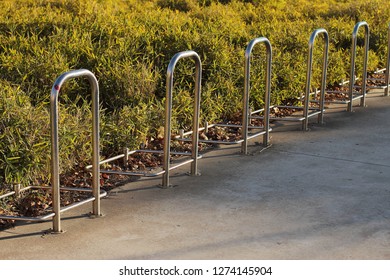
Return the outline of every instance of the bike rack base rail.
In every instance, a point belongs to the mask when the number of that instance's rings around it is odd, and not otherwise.
[[[146,172],[138,171],[124,171],[105,169],[101,169],[99,173],[111,174],[126,175],[130,176],[149,177],[156,177],[164,174],[165,170],[158,171],[154,171],[150,170],[150,172],[144,171]],[[119,159],[123,158],[124,162],[127,162],[126,158],[131,155],[138,153],[162,154],[164,154],[164,150],[148,150],[144,149],[134,150],[130,150],[126,149],[124,153],[107,159],[99,162],[100,165],[115,161]],[[195,161],[192,159],[188,159],[186,160],[182,160],[175,164],[170,166],[170,170],[173,170],[177,168],[192,162]],[[170,154],[172,155],[185,156],[189,157],[192,154],[188,152],[179,152],[171,151]],[[197,159],[201,159],[203,155],[198,155]],[[90,166],[86,166],[86,169],[89,169],[93,166],[89,165]],[[155,168],[152,169],[155,170]]]
[[[42,222],[47,220],[57,215],[53,212],[45,215],[38,216],[36,217],[20,216],[0,215],[0,219],[9,220],[27,221],[32,222]],[[95,200],[95,197],[91,197],[66,206],[60,207],[60,213],[63,213],[67,211]],[[59,191],[67,191],[84,192],[88,192],[92,193],[92,189],[83,188],[65,187],[61,187]],[[41,189],[45,190],[46,189],[50,191],[51,187],[39,186],[28,186],[20,191],[24,191],[30,189]],[[101,190],[99,197],[100,199],[107,196],[107,191]],[[13,195],[15,193],[10,193],[1,196],[0,199]],[[52,211],[53,209],[48,208],[47,211]],[[60,230],[56,232],[61,232]]]
[[[242,138],[241,139],[229,141],[230,140],[213,140],[199,139],[200,143],[210,144],[223,145],[234,145],[241,144],[246,140]],[[206,134],[209,128],[219,127],[242,128],[241,124],[220,123],[208,124],[206,121],[204,127],[199,127],[199,132],[203,132],[203,130]],[[264,130],[264,126],[255,126],[249,125],[247,130],[262,130],[256,133],[248,133],[247,140],[266,134],[266,131]],[[186,142],[190,142],[192,140],[184,137],[192,134],[192,131],[188,131],[181,134],[177,136],[175,136],[175,140],[180,141]],[[252,119],[263,119],[263,117],[251,116],[256,113],[253,112],[249,118]],[[269,128],[268,131],[271,132],[273,128]],[[269,143],[267,145],[263,145],[268,147]]]
[[[380,78],[368,77],[367,79],[368,81],[379,82],[383,82],[383,85],[367,86],[365,87],[368,89],[382,89],[386,90],[388,88],[389,84],[386,85],[386,77],[388,70],[385,68],[381,69],[377,69],[373,74],[375,74],[383,76],[383,79],[382,77]],[[385,94],[386,96],[386,91]]]

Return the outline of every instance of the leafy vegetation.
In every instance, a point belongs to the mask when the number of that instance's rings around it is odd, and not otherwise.
[[[50,145],[49,116],[49,93],[55,79],[62,73],[71,69],[85,68],[91,70],[99,79],[102,114],[101,129],[103,156],[119,153],[125,147],[134,148],[156,133],[163,123],[165,94],[165,72],[170,59],[177,52],[192,49],[200,55],[203,65],[201,119],[211,121],[225,119],[240,111],[243,82],[244,51],[249,41],[257,37],[268,37],[273,47],[272,103],[280,103],[303,92],[305,86],[308,39],[313,30],[321,27],[327,29],[330,37],[330,51],[327,83],[332,84],[348,77],[349,70],[351,35],[354,23],[365,20],[370,24],[369,70],[385,65],[390,2],[385,0],[350,0],[340,1],[300,0],[294,1],[230,0],[109,0],[105,1],[93,0],[3,0],[0,12],[0,184],[48,182]],[[67,83],[61,93],[60,128],[62,171],[66,173],[76,166],[83,166],[90,160],[90,97],[88,84],[83,80],[74,80]],[[175,73],[174,128],[189,127],[194,79],[193,61],[179,62]],[[265,53],[263,46],[255,47],[252,65],[252,104],[261,107],[264,88]],[[320,64],[322,43],[316,42],[315,63]],[[319,86],[319,69],[314,72],[313,87]],[[357,66],[361,71],[361,63],[358,58]]]

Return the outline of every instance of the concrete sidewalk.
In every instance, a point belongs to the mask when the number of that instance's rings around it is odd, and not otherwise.
[[[157,187],[161,179],[141,180],[113,190],[107,199],[102,200],[103,217],[94,219],[82,214],[90,211],[90,205],[66,213],[62,225],[66,232],[58,235],[48,235],[44,232],[51,227],[51,222],[21,225],[0,232],[0,259],[390,259],[390,98],[370,93],[366,101],[368,108],[354,107],[355,112],[349,113],[343,108],[327,110],[325,116],[326,126],[311,124],[311,132],[300,132],[300,124],[277,123],[271,135],[272,147],[260,153],[261,146],[250,145],[251,156],[239,155],[239,147],[224,148],[208,153],[198,164],[203,175],[195,177],[181,175],[189,169],[188,165],[170,180],[175,187],[163,190]]]

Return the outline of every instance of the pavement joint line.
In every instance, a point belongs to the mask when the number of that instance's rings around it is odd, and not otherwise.
[[[329,159],[334,160],[349,162],[355,163],[359,163],[369,165],[385,167],[390,167],[390,165],[383,164],[377,163],[367,162],[349,159],[340,158],[327,156],[315,154],[306,153],[302,152],[295,152],[279,149],[273,149],[273,150],[286,153],[293,154],[308,156],[313,157]]]

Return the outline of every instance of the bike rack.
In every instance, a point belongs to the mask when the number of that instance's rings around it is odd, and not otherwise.
[[[353,101],[360,99],[361,101],[360,106],[365,106],[366,87],[367,75],[368,49],[369,51],[369,25],[364,21],[357,23],[354,27],[352,35],[351,58],[351,62],[350,77],[348,82],[342,82],[341,85],[349,83],[349,91],[327,91],[328,94],[339,93],[348,93],[348,100],[344,100],[342,101],[338,100],[334,101],[327,101],[327,103],[347,104],[347,111],[352,112]],[[355,76],[355,65],[356,55],[357,39],[359,28],[363,26],[365,30],[364,54],[363,63],[363,67],[361,93],[354,91],[354,88],[360,88],[359,86],[355,86],[355,82],[357,79]]]
[[[248,140],[258,136],[263,135],[263,144],[266,148],[269,144],[269,135],[270,129],[269,120],[270,104],[271,82],[272,60],[272,48],[271,44],[267,38],[261,37],[252,40],[248,45],[245,52],[245,82],[244,86],[243,111],[243,119],[242,124],[243,130],[243,134],[242,153],[247,154]],[[254,46],[259,43],[264,43],[266,47],[267,55],[267,65],[265,95],[264,102],[266,108],[251,112],[250,113],[249,104],[250,80],[250,62],[252,51]],[[251,115],[257,113],[264,111],[263,122],[264,120],[264,127],[263,131],[249,135],[248,136],[249,123],[251,118],[258,118]]]
[[[269,116],[270,108],[271,75],[272,61],[272,48],[268,39],[264,37],[253,39],[248,45],[245,52],[245,80],[243,98],[243,108],[242,125],[216,124],[207,125],[203,128],[199,128],[202,66],[199,55],[193,51],[186,51],[175,54],[170,61],[167,69],[166,86],[165,118],[163,150],[152,150],[140,149],[131,151],[127,150],[122,154],[99,162],[100,149],[99,144],[99,89],[98,82],[93,73],[86,69],[74,70],[64,73],[57,78],[51,90],[50,101],[51,149],[51,186],[28,186],[23,188],[19,185],[14,185],[13,191],[0,195],[0,199],[14,195],[18,196],[22,192],[32,189],[42,189],[51,190],[53,199],[51,213],[37,217],[0,215],[0,219],[17,220],[36,222],[44,221],[52,218],[53,224],[53,232],[58,233],[63,232],[61,228],[61,213],[90,202],[92,202],[92,214],[96,216],[101,215],[100,199],[108,194],[100,189],[100,173],[115,174],[150,177],[162,175],[162,188],[170,186],[170,171],[191,162],[191,175],[198,175],[198,161],[201,157],[198,152],[199,142],[223,144],[242,144],[241,149],[243,153],[247,154],[248,140],[263,134],[263,145],[268,147],[270,130],[269,123],[270,119],[281,121],[302,121],[302,130],[308,130],[309,117],[318,116],[318,123],[323,124],[329,44],[329,37],[326,29],[320,28],[312,32],[309,41],[309,50],[307,64],[306,89],[302,98],[303,106],[272,106],[272,108],[288,108],[299,109],[303,111],[302,116],[297,116],[278,118]],[[92,165],[85,167],[92,170],[92,188],[83,188],[61,187],[59,169],[58,113],[58,98],[62,85],[71,78],[86,77],[90,83],[92,98]],[[173,79],[175,67],[179,60],[184,58],[193,58],[195,62],[195,80],[192,131],[186,133],[182,132],[180,137],[172,137],[171,125],[172,113]],[[330,103],[348,104],[348,111],[352,111],[353,100],[361,99],[360,106],[365,106],[365,98],[367,87],[367,69],[369,42],[369,25],[363,21],[356,24],[352,34],[350,79],[345,84],[349,83],[349,91],[327,91],[327,93],[348,93],[348,100],[342,101],[326,101]],[[267,65],[264,109],[257,110],[252,112],[249,108],[250,88],[250,61],[253,48],[257,43],[264,43],[267,51]],[[152,173],[108,170],[101,170],[99,165],[123,158],[127,161],[129,155],[136,153],[151,153],[163,155],[163,170]],[[242,139],[235,141],[229,141],[199,140],[199,132],[214,126],[228,126],[242,128]],[[323,34],[324,43],[321,85],[320,91],[310,92],[313,62],[313,52],[315,40],[319,34]],[[358,30],[363,26],[365,30],[362,87],[356,86],[355,67]],[[91,192],[91,197],[64,207],[60,206],[61,191]],[[191,152],[177,152],[171,151],[171,141],[185,141],[192,141]],[[390,23],[388,29],[388,52],[386,68],[377,72],[386,71],[385,78],[385,96],[389,96],[390,30]],[[176,164],[170,164],[171,155],[189,156],[190,160],[184,160]],[[250,119],[264,119],[264,127],[250,126]],[[320,93],[319,100],[311,101],[310,96]],[[263,129],[261,132],[250,134],[249,129]],[[318,102],[318,108],[310,107],[310,102]],[[192,135],[192,139],[182,139],[184,135]],[[258,113],[263,113],[263,116],[253,116]],[[361,88],[361,92],[353,90],[357,88]]]
[[[323,124],[323,123],[325,92],[326,85],[327,65],[328,58],[329,38],[328,34],[326,30],[322,28],[312,31],[309,41],[309,50],[307,66],[306,91],[305,95],[302,97],[304,106],[272,106],[272,108],[290,108],[294,109],[303,110],[302,116],[282,117],[271,117],[270,120],[287,121],[298,121],[302,122],[302,130],[308,130],[308,124],[309,118],[318,115],[318,123]],[[324,34],[324,49],[323,53],[322,74],[321,86],[319,103],[319,108],[309,107],[310,100],[310,96],[317,93],[317,89],[314,93],[310,91],[312,72],[313,52],[314,44],[317,34]],[[310,114],[309,111],[313,111]]]
[[[166,87],[165,119],[164,136],[164,143],[163,150],[153,150],[141,149],[129,151],[127,148],[124,153],[114,157],[104,160],[99,163],[100,165],[106,163],[122,158],[127,162],[128,156],[137,153],[142,153],[163,154],[163,170],[155,172],[136,172],[109,170],[100,170],[101,173],[126,175],[131,176],[153,177],[163,175],[162,183],[162,187],[166,189],[169,185],[169,179],[170,171],[186,164],[191,163],[191,175],[198,175],[198,160],[202,156],[198,154],[199,134],[199,124],[201,89],[202,64],[199,55],[193,51],[184,51],[178,53],[173,56],[167,68]],[[172,105],[173,77],[175,66],[179,60],[188,57],[192,57],[195,61],[196,68],[195,79],[195,93],[193,110],[193,124],[192,143],[191,153],[187,152],[175,152],[170,150],[171,142],[171,125]],[[170,159],[171,155],[190,156],[190,159],[171,166]],[[86,166],[87,170],[92,166]]]
[[[207,132],[209,128],[220,127],[241,128],[242,132],[241,139],[232,141],[220,140],[210,140],[200,139],[198,142],[210,144],[220,144],[225,145],[242,144],[241,150],[243,154],[247,154],[248,139],[249,140],[258,136],[263,135],[263,144],[266,148],[269,144],[269,132],[273,129],[270,129],[269,124],[270,93],[272,54],[272,47],[268,39],[264,37],[252,39],[246,48],[245,57],[245,65],[244,78],[245,80],[243,98],[243,113],[242,124],[233,124],[223,123],[209,124],[206,122],[204,127],[199,128],[199,131],[203,131]],[[250,75],[250,61],[253,48],[257,43],[265,43],[267,54],[267,72],[266,77],[265,100],[264,99],[265,108],[254,111],[249,110]],[[193,134],[193,131],[184,132],[182,130],[177,140],[182,141],[192,141],[184,137]],[[250,119],[257,119],[264,119],[264,126],[251,126],[249,120]],[[249,134],[248,129],[260,129],[260,131],[255,133]],[[254,114],[264,112],[264,117],[252,116]]]
[[[14,194],[18,195],[22,191],[30,189],[52,189],[52,194],[53,212],[43,216],[37,217],[15,216],[0,216],[0,219],[17,220],[36,222],[44,221],[53,217],[53,233],[62,233],[61,224],[61,213],[69,210],[89,202],[93,202],[93,215],[100,216],[100,199],[108,194],[104,191],[100,191],[99,168],[99,92],[98,83],[94,74],[88,70],[82,69],[67,72],[58,77],[51,90],[50,103],[51,142],[51,169],[52,187],[36,186],[29,186],[22,189],[15,187],[15,190],[1,196],[0,198],[4,198]],[[66,80],[75,78],[85,76],[88,80],[91,86],[92,100],[92,116],[93,120],[92,131],[93,157],[93,180],[92,189],[65,187],[60,188],[59,173],[59,156],[58,133],[58,98],[61,87]],[[68,191],[89,192],[94,196],[64,207],[60,206],[60,191]]]
[[[380,69],[379,69],[373,73],[375,74],[379,74],[385,77],[381,78],[373,78],[368,77],[367,80],[384,82],[384,84],[379,86],[367,86],[367,88],[372,89],[384,89],[384,96],[388,96],[389,94],[389,87],[390,63],[390,23],[388,26],[388,37],[387,56],[387,61],[386,68]]]

